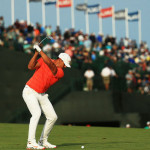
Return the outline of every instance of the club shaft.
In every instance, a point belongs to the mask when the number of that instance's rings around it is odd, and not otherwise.
[[[48,36],[44,38],[38,45],[40,45],[46,38],[51,40],[54,39],[50,36]]]
[[[37,45],[39,45],[48,37],[46,37]]]

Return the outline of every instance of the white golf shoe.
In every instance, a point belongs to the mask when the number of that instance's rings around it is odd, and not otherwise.
[[[40,141],[37,143],[41,146],[45,147],[46,149],[49,148],[56,148],[58,146],[50,144],[48,141]]]
[[[28,150],[32,150],[36,149],[37,150],[41,150],[45,149],[45,147],[38,145],[35,141],[34,143],[28,142],[27,145],[26,149]]]

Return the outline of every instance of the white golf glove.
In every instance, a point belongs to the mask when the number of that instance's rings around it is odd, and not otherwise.
[[[41,48],[36,44],[32,47],[35,49],[40,53],[41,52]]]

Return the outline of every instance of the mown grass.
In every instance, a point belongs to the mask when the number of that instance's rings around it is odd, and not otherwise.
[[[122,128],[98,127],[91,127],[69,126],[61,126],[56,125],[54,127],[49,139],[49,140],[52,144],[56,144],[58,150],[82,150],[81,147],[83,145],[85,146],[84,150],[145,150],[150,149],[150,130],[143,129],[129,128],[130,129]],[[28,131],[28,124],[0,124],[0,150],[25,150],[26,148],[27,137]],[[40,136],[41,130],[42,132],[43,125],[39,125],[37,131],[37,141]]]

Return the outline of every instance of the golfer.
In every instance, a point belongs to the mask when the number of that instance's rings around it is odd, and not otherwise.
[[[35,73],[33,75],[26,84],[24,89],[23,92],[23,98],[32,116],[30,119],[29,129],[28,136],[27,149],[39,149],[52,148],[56,148],[56,145],[53,145],[48,142],[48,137],[53,126],[57,119],[57,116],[53,107],[51,103],[48,98],[48,94],[44,93],[48,90],[48,88],[61,79],[64,75],[63,69],[67,67],[71,67],[70,64],[71,59],[69,55],[65,53],[60,53],[58,57],[58,59],[54,60],[49,58],[41,49],[38,45],[34,45],[33,47],[35,50],[35,52],[28,65],[28,69],[33,70],[35,70]],[[40,139],[37,144],[35,137],[37,126],[41,115],[41,111],[45,114],[46,120]],[[39,54],[39,52],[41,56],[38,60],[37,58]]]

